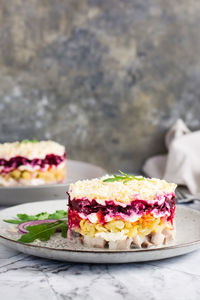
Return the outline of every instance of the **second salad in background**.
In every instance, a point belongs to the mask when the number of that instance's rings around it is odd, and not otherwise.
[[[55,183],[60,183],[64,181],[66,176],[66,154],[65,147],[53,141],[38,141],[34,139],[32,140],[24,140],[21,142],[6,143],[0,144],[0,186],[34,185],[48,184]]]

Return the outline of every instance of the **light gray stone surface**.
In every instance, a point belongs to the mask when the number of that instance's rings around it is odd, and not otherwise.
[[[172,300],[183,299],[198,300],[200,296],[199,286],[200,282],[200,250],[187,255],[175,258],[165,260],[146,263],[138,263],[111,265],[77,264],[56,262],[29,256],[18,253],[0,245],[0,279],[1,297],[8,300],[17,299],[34,299],[41,300],[46,298],[51,299],[71,299],[75,300],[84,299],[102,299],[114,299],[119,300],[124,299],[128,299],[166,300],[170,299]]]
[[[146,263],[138,263],[111,265],[79,264],[65,263],[36,258],[21,254],[8,249],[0,245],[0,279],[1,299],[14,300],[12,299],[29,300],[42,300],[46,299],[53,300],[105,300],[109,299],[122,300],[139,300],[143,299],[150,300],[199,300],[200,296],[199,286],[200,282],[200,250],[187,255],[175,258],[165,260]]]
[[[44,1],[38,0],[0,0],[0,119],[1,133],[0,142],[35,137],[42,139],[54,139],[66,145],[70,159],[83,160],[102,165],[110,171],[119,169],[136,170],[140,169],[144,159],[153,154],[165,151],[163,137],[166,130],[181,116],[192,129],[200,128],[200,33],[199,29],[200,2],[195,0],[170,0],[166,1],[158,0],[81,0]]]

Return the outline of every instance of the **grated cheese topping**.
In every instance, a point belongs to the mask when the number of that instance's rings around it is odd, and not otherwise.
[[[174,195],[176,184],[167,182],[163,180],[152,178],[145,178],[144,180],[140,180],[134,179],[124,183],[122,181],[104,182],[102,181],[110,176],[107,175],[101,178],[97,178],[90,180],[86,180],[78,181],[74,184],[70,184],[69,192],[71,199],[81,199],[96,200],[98,203],[103,204],[107,201],[112,200],[118,203],[125,204],[137,199],[144,200],[148,200],[148,202],[152,202],[157,201],[161,203],[165,201],[165,196],[170,196]]]
[[[38,159],[43,159],[49,154],[53,154],[62,156],[65,152],[65,147],[53,141],[47,140],[49,141],[41,141],[34,143],[30,141],[25,143],[21,142],[6,143],[0,144],[0,158],[2,158],[8,160],[12,158],[12,157],[21,156],[29,159],[40,158]]]

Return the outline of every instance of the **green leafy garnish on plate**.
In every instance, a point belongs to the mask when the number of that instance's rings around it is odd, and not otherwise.
[[[68,212],[64,210],[57,210],[55,213],[51,214],[49,214],[48,219],[58,219],[59,220],[60,219],[67,218],[68,214]]]
[[[9,219],[3,221],[9,223],[14,224],[19,224],[30,221],[42,220],[53,219],[58,219],[56,220],[67,218],[68,214],[67,211],[63,210],[57,210],[57,211],[51,214],[46,212],[42,212],[38,214],[34,215],[22,214],[17,214],[18,219]]]
[[[136,176],[129,174],[127,174],[119,170],[119,173],[122,175],[118,175],[114,174],[113,177],[110,177],[102,181],[104,182],[108,182],[123,181],[121,182],[125,183],[129,181],[134,179],[137,180],[144,180],[145,178],[141,176]]]
[[[67,236],[68,224],[67,226],[68,215],[67,211],[63,210],[57,210],[53,213],[42,212],[35,215],[21,214],[17,214],[17,219],[8,219],[4,220],[4,222],[18,225],[19,232],[23,233],[17,241],[25,243],[30,243],[38,239],[41,241],[45,241],[49,240],[51,236],[55,234],[58,231],[60,231],[62,237],[66,238]]]
[[[47,223],[45,223],[37,225],[27,226],[26,228],[28,232],[28,233],[22,235],[18,241],[21,242],[26,243],[30,243],[38,239],[41,241],[47,241],[49,240],[51,236],[55,234],[56,230],[60,229],[62,237],[67,237],[67,228],[68,228],[65,221],[60,221],[58,220],[57,222]]]
[[[6,219],[8,220],[3,220],[4,222],[14,224],[20,224],[24,222],[17,219]]]

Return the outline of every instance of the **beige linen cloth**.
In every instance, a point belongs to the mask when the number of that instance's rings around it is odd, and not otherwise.
[[[168,155],[159,155],[148,159],[145,163],[143,167],[143,171],[149,176],[158,178],[165,179],[170,182],[174,182],[180,184],[186,185],[192,194],[200,194],[200,131],[191,132],[182,120],[179,118],[166,135],[165,139],[165,143],[168,150]]]

